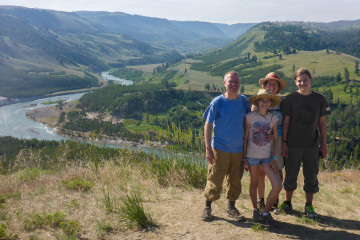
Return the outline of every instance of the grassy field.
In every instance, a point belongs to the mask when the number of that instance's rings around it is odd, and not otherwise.
[[[333,172],[321,171],[319,175],[320,193],[315,195],[314,206],[320,216],[317,221],[306,219],[302,215],[304,205],[303,178],[299,176],[298,189],[294,195],[293,205],[295,210],[294,215],[273,215],[279,223],[279,228],[271,228],[251,222],[252,212],[248,191],[249,185],[249,174],[245,173],[242,181],[243,191],[236,205],[246,218],[245,222],[234,222],[226,216],[227,203],[222,191],[221,199],[213,203],[213,213],[215,220],[211,222],[203,222],[200,217],[204,205],[203,188],[204,182],[189,182],[195,175],[204,180],[207,166],[192,161],[193,157],[175,154],[169,157],[172,161],[163,161],[141,153],[122,150],[115,156],[106,160],[98,154],[95,160],[89,151],[83,151],[81,145],[78,151],[70,146],[65,146],[57,166],[50,169],[41,169],[35,165],[41,165],[44,158],[39,151],[20,152],[16,159],[17,171],[0,175],[1,184],[0,189],[0,229],[1,239],[325,239],[360,239],[360,218],[359,197],[360,172],[353,170]],[[283,191],[279,198],[283,199]],[[267,181],[267,192],[269,186]]]
[[[329,51],[329,54],[327,54],[325,49],[320,51],[302,51],[295,54],[287,55],[283,55],[283,60],[276,62],[283,66],[280,71],[284,72],[286,76],[292,77],[293,73],[292,67],[295,63],[295,69],[298,69],[302,67],[309,69],[312,74],[314,79],[316,79],[316,76],[336,76],[339,72],[344,78],[344,68],[347,67],[349,71],[350,75],[350,79],[360,79],[360,77],[355,75],[354,70],[355,65],[355,61],[360,59],[343,53],[339,54],[333,51]]]
[[[145,131],[154,130],[160,131],[162,130],[161,127],[148,124],[146,122],[142,121],[138,121],[131,119],[124,119],[123,123],[127,129],[133,132],[138,133],[147,132]]]
[[[141,71],[147,73],[152,74],[154,69],[158,66],[161,66],[161,62],[160,64],[149,64],[143,65],[131,66],[127,66],[127,68],[128,68]]]

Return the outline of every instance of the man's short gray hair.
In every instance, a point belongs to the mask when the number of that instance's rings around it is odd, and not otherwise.
[[[237,75],[240,79],[238,72],[237,72],[233,70],[230,71],[227,71],[229,72],[225,73],[224,77],[224,81],[226,81],[227,77],[233,75]]]

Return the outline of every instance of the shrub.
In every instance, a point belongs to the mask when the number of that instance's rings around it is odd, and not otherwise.
[[[79,177],[76,177],[68,181],[66,180],[62,180],[62,185],[63,185],[69,190],[78,190],[83,191],[85,192],[90,190],[94,185],[94,183],[86,181]]]
[[[8,234],[6,231],[8,227],[6,224],[1,224],[0,227],[0,239],[3,240],[12,240],[19,239],[17,235],[15,234]]]
[[[59,226],[67,237],[67,239],[78,239],[77,236],[78,231],[80,230],[79,225],[77,221],[67,220],[69,221],[61,222],[60,221],[60,226]]]
[[[60,223],[66,221],[66,215],[65,215],[58,211],[57,211],[53,214],[46,214],[45,212],[41,214],[36,213],[36,214],[31,215],[30,218],[25,219],[25,229],[28,230],[34,230],[39,228],[43,228],[46,226],[51,226],[55,228],[60,226]]]

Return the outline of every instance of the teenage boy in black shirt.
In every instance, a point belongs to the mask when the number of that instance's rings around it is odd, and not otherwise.
[[[285,201],[278,207],[277,212],[282,210],[286,213],[292,212],[292,206],[291,202],[293,193],[297,187],[297,179],[300,169],[301,163],[303,164],[304,188],[306,198],[305,213],[310,218],[318,217],[312,205],[313,195],[319,191],[318,181],[317,177],[319,170],[319,156],[326,157],[328,152],[326,138],[326,115],[331,114],[329,106],[324,96],[311,90],[311,85],[313,80],[310,73],[307,69],[301,68],[295,73],[294,77],[295,83],[299,90],[289,95],[284,99],[283,112],[284,116],[283,123],[283,137],[282,154],[285,158],[285,179],[284,183],[285,195]],[[319,146],[319,129],[321,137],[321,145]]]

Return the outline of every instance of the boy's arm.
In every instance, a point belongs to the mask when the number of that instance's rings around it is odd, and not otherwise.
[[[318,126],[319,128],[322,141],[322,142],[321,146],[319,150],[322,154],[323,159],[324,158],[326,157],[328,153],[327,146],[327,142],[326,125],[326,116],[321,116],[319,119]]]
[[[204,130],[204,134],[206,150],[206,158],[208,162],[208,163],[213,164],[214,160],[214,156],[213,151],[211,145],[211,137],[213,126],[213,124],[206,121],[205,123]]]
[[[283,124],[283,134],[282,138],[283,142],[282,145],[282,156],[287,158],[288,156],[288,150],[287,139],[288,127],[289,129],[290,116],[284,115]]]

